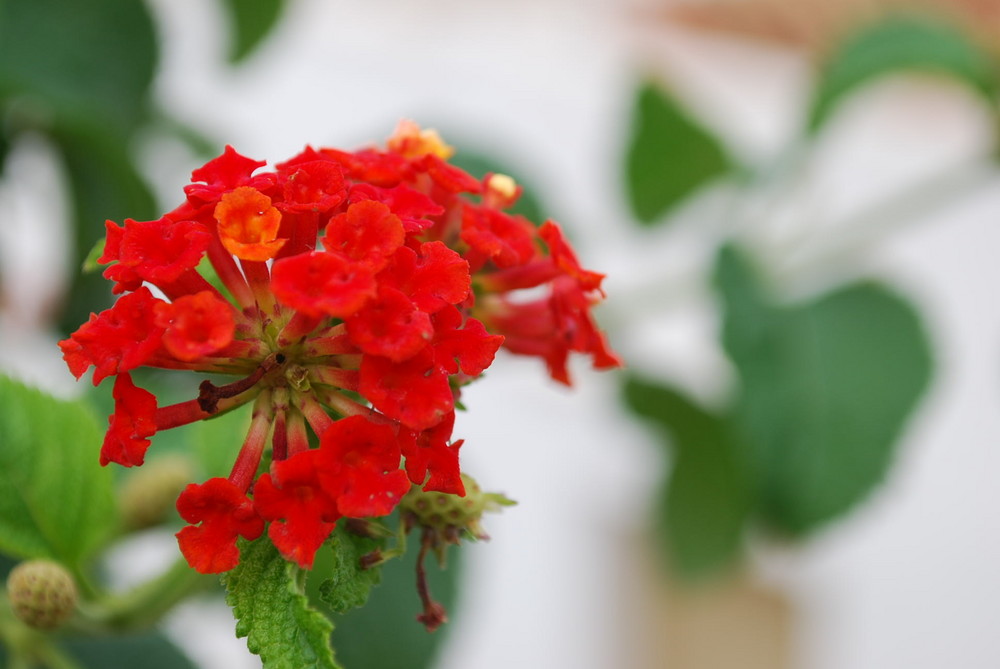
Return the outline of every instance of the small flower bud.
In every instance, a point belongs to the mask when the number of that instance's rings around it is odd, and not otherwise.
[[[124,525],[131,530],[138,530],[152,527],[166,520],[173,511],[178,496],[194,476],[193,468],[187,458],[176,455],[162,457],[148,463],[130,475],[124,483],[119,495]]]
[[[18,618],[29,626],[40,629],[53,629],[58,627],[71,617],[75,609],[78,597],[76,585],[70,573],[58,563],[47,560],[31,560],[17,565],[10,573],[7,579],[7,589],[13,611]]]
[[[401,510],[412,514],[417,525],[438,530],[446,537],[455,537],[450,543],[457,543],[457,539],[463,530],[480,539],[488,538],[481,528],[480,522],[483,512],[498,510],[500,506],[506,506],[516,504],[499,493],[484,493],[476,481],[466,474],[461,474],[467,495],[463,496],[441,492],[425,491],[415,485],[403,498],[400,503]]]

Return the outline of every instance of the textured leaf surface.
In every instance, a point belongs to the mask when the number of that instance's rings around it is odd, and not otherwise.
[[[0,550],[21,558],[49,557],[77,567],[112,531],[118,522],[113,494],[111,471],[99,467],[99,454],[103,433],[91,411],[84,403],[63,401],[0,375],[0,486]]]
[[[751,499],[746,469],[741,461],[726,419],[708,412],[682,393],[672,388],[637,378],[629,378],[625,387],[625,399],[630,409],[659,426],[671,447],[673,461],[670,476],[657,508],[659,529],[666,542],[671,567],[682,577],[697,578],[709,575],[732,564],[741,551],[744,527],[751,507]]]
[[[935,72],[951,76],[980,93],[989,104],[996,105],[1000,80],[997,66],[988,53],[978,47],[970,37],[946,22],[917,17],[896,16],[868,28],[844,43],[822,68],[810,118],[810,128],[818,129],[841,101],[858,87],[878,77],[897,72],[918,70]]]
[[[738,371],[742,386],[736,410],[745,453],[760,488],[761,510],[769,524],[790,534],[802,534],[841,514],[865,498],[884,479],[906,421],[929,382],[932,365],[930,347],[917,311],[904,299],[877,283],[854,283],[801,304],[781,306],[771,303],[757,284],[758,279],[744,258],[730,247],[720,255],[716,277],[725,308],[724,344]]]
[[[435,658],[463,613],[456,605],[462,560],[466,551],[489,550],[489,546],[465,543],[459,548],[449,548],[447,569],[439,570],[433,559],[428,560],[427,575],[433,597],[447,608],[450,621],[430,635],[416,619],[421,607],[415,584],[415,570],[418,534],[413,533],[408,552],[402,558],[390,560],[382,568],[382,583],[373,589],[366,604],[335,618],[336,626],[332,637],[338,659],[349,669],[430,669],[435,666]]]
[[[361,557],[380,547],[380,542],[355,535],[344,530],[343,523],[339,523],[332,536],[331,542],[333,559],[329,578],[323,581],[320,587],[320,598],[336,613],[344,613],[350,610],[364,605],[368,599],[371,589],[381,581],[381,567],[362,569],[360,562]]]
[[[282,558],[266,536],[252,542],[240,541],[240,564],[223,577],[228,602],[237,620],[236,631],[237,637],[246,637],[248,650],[259,656],[265,669],[300,669],[304,667],[323,669],[338,669],[328,640],[333,627],[327,618],[310,607],[303,589],[304,572]]]
[[[631,136],[626,155],[625,173],[627,197],[638,221],[649,224],[657,221],[672,208],[714,178],[726,173],[730,168],[730,161],[718,140],[685,111],[665,91],[648,82],[637,90]]]

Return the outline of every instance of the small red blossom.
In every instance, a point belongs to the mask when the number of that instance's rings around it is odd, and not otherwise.
[[[116,378],[113,391],[115,406],[114,412],[109,418],[109,427],[101,449],[100,464],[105,467],[110,461],[129,467],[143,464],[145,453],[150,443],[149,437],[157,432],[156,416],[157,404],[155,395],[135,386],[129,373],[119,373]]]
[[[98,315],[92,314],[89,321],[82,326],[69,338],[59,343],[64,358],[74,376],[79,379],[89,367],[94,366],[93,382],[95,386],[108,376],[132,370],[146,363],[159,346],[163,328],[155,324],[155,307],[162,301],[155,299],[147,288],[139,287],[136,291],[120,298],[113,307]]]
[[[179,360],[190,362],[224,349],[233,339],[235,328],[232,305],[220,299],[213,291],[204,291],[191,295],[185,295],[178,298],[171,303],[161,303],[156,305],[156,325],[164,329],[162,340],[167,351]]]
[[[301,452],[286,460],[273,463],[272,474],[263,474],[254,486],[254,504],[261,517],[271,522],[268,531],[268,535],[285,558],[306,569],[311,569],[316,552],[329,535],[341,515],[335,498],[329,494],[320,481],[317,465],[318,451]]]
[[[377,424],[361,416],[349,416],[332,424],[322,435],[319,450],[318,472],[325,489],[336,493],[338,507],[343,514],[352,517],[383,516],[392,512],[411,485],[405,472],[400,469],[401,449],[396,430],[385,424]]]
[[[492,364],[499,349],[541,357],[555,380],[569,383],[567,361],[572,354],[588,355],[597,369],[621,365],[590,313],[603,296],[602,275],[583,268],[559,227],[549,221],[540,227],[506,212],[521,190],[509,176],[489,175],[480,180],[447,162],[452,151],[437,134],[404,121],[386,145],[353,151],[310,147],[269,171],[264,162],[240,155],[232,147],[194,172],[180,204],[155,221],[108,222],[102,263],[119,299],[59,344],[68,367],[78,379],[93,367],[93,383],[113,375],[115,406],[101,452],[101,464],[141,465],[154,434],[252,403],[252,421],[228,476],[188,486],[177,501],[178,510],[189,525],[176,534],[182,553],[197,571],[224,572],[238,563],[237,537],[255,541],[264,531],[285,558],[307,569],[339,520],[391,514],[412,483],[433,491],[464,494],[459,456],[463,441],[453,439],[457,394]],[[160,407],[153,393],[134,385],[130,371],[142,367],[191,371],[202,375],[188,400]]]
[[[440,423],[454,410],[454,395],[450,386],[447,372],[437,363],[430,347],[426,347],[417,354],[401,362],[395,362],[389,359],[374,355],[364,356],[360,367],[359,390],[375,407],[391,418],[398,420],[411,429],[422,430],[430,428]]]
[[[273,292],[281,303],[310,316],[327,316],[346,318],[352,315],[376,294],[377,284],[374,275],[368,267],[350,260],[338,254],[322,251],[313,251],[291,257],[283,258],[274,264],[271,281]]]
[[[180,550],[192,567],[202,573],[222,573],[238,565],[239,555],[236,543],[238,536],[252,541],[260,536],[264,528],[264,521],[260,518],[251,501],[242,490],[225,478],[212,478],[202,484],[189,484],[178,498],[177,509],[182,518],[191,525],[184,528],[177,533]]]
[[[331,219],[326,228],[326,235],[323,240],[324,247],[329,251],[336,252],[354,262],[370,268],[374,273],[382,269],[405,240],[405,231],[399,218],[384,204],[369,199],[350,205],[347,210]]]
[[[454,413],[450,415],[436,426],[421,432],[406,432],[401,444],[407,474],[413,483],[422,486],[424,490],[442,492],[461,495],[465,494],[459,464],[459,450],[463,443],[462,439],[449,444],[454,421]]]
[[[401,362],[410,358],[427,345],[433,337],[433,326],[429,315],[419,310],[407,296],[393,287],[387,286],[380,290],[378,296],[350,318],[347,322],[348,333],[356,345],[364,352],[372,355],[383,356],[395,362]]]
[[[223,195],[213,212],[218,225],[218,234],[226,250],[242,260],[263,261],[273,258],[286,240],[277,238],[282,216],[278,209],[272,205],[271,199],[256,189],[243,186]]]

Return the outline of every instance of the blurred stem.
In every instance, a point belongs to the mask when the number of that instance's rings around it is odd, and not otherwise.
[[[8,669],[35,669],[39,664],[50,669],[83,669],[78,663],[52,643],[52,637],[43,632],[29,627],[18,619],[14,615],[5,592],[0,592],[0,640],[7,652]]]
[[[180,602],[198,592],[206,590],[217,582],[212,576],[198,573],[183,560],[178,560],[163,574],[121,595],[110,596],[87,607],[81,606],[82,620],[80,626],[87,631],[105,630],[119,632],[146,628],[154,624]]]
[[[893,193],[848,219],[835,223],[828,228],[836,234],[825,235],[821,240],[807,234],[773,259],[777,273],[793,279],[817,267],[828,267],[847,263],[864,249],[880,241],[896,229],[924,218],[953,204],[958,200],[996,181],[996,171],[980,163],[938,173]]]

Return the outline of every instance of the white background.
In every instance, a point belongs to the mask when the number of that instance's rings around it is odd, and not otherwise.
[[[402,116],[439,129],[454,143],[497,156],[526,179],[573,238],[585,265],[607,273],[608,302],[597,314],[633,369],[668,376],[708,399],[725,389],[731,373],[715,345],[715,320],[703,282],[715,239],[735,232],[772,262],[789,295],[810,291],[830,278],[866,274],[890,279],[921,307],[937,350],[937,374],[884,489],[847,519],[799,547],[756,543],[752,561],[759,579],[789,596],[795,608],[796,665],[805,669],[1000,668],[1000,540],[998,536],[1000,401],[1000,266],[997,262],[1000,184],[994,172],[978,168],[992,139],[988,119],[976,101],[956,86],[928,79],[896,79],[870,89],[846,105],[813,153],[757,200],[734,198],[724,186],[681,212],[669,228],[642,231],[630,219],[621,190],[621,160],[634,88],[644,73],[668,79],[741,158],[758,165],[780,159],[801,123],[810,83],[808,66],[794,54],[652,26],[632,7],[609,0],[508,0],[502,3],[441,0],[293,1],[280,27],[246,65],[234,70],[225,64],[225,25],[216,4],[197,0],[155,0],[165,51],[156,96],[175,115],[254,158],[281,161],[308,144],[348,148],[383,140]],[[466,439],[462,464],[488,489],[503,490],[521,504],[485,521],[493,541],[467,549],[467,581],[440,666],[444,669],[550,668],[611,669],[628,664],[627,630],[639,613],[626,586],[649,501],[666,465],[652,436],[621,412],[616,394],[619,377],[574,366],[576,388],[568,391],[547,380],[540,362],[504,356],[470,391],[455,434]],[[10,217],[0,234],[6,286],[62,253],[58,243],[24,245],[63,211],[45,192],[57,175],[46,167],[44,147],[22,146],[0,192]],[[66,390],[72,383],[50,342],[33,330],[40,293],[56,293],[68,276],[45,270],[19,290],[7,289],[0,363]],[[171,619],[172,632],[207,667],[253,667],[225,609],[198,603]],[[143,154],[165,206],[176,202],[196,158],[152,136]],[[946,175],[942,206],[909,199],[873,221],[855,215],[897,189]]]

